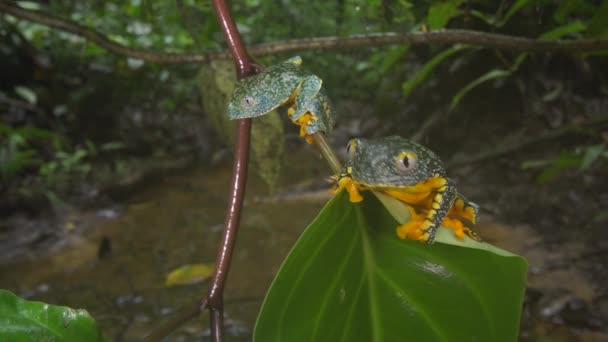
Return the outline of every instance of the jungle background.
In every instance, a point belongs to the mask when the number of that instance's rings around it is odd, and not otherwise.
[[[88,309],[101,324],[105,333],[117,340],[136,338],[199,296],[201,285],[165,286],[166,273],[187,263],[213,262],[223,220],[230,169],[231,126],[220,118],[234,75],[230,60],[215,59],[202,63],[157,63],[112,53],[81,37],[3,13],[0,22],[0,213],[0,286],[27,298]],[[482,207],[479,233],[487,241],[527,257],[531,266],[520,340],[596,341],[608,339],[608,257],[608,236],[604,228],[608,220],[608,82],[608,51],[571,51],[551,53],[437,44],[374,46],[349,49],[308,49],[256,58],[264,66],[300,54],[307,69],[321,77],[338,113],[337,128],[328,139],[342,155],[348,139],[396,134],[419,141],[438,152],[460,190]],[[232,1],[235,18],[248,45],[302,38],[444,29],[465,29],[544,39],[608,39],[608,1],[495,1],[407,1],[403,0],[269,1]],[[235,340],[248,340],[264,293],[293,242],[329,198],[329,170],[314,148],[297,137],[297,128],[286,120],[270,128],[254,130],[254,145],[274,147],[254,156],[241,233],[227,294],[228,334]],[[100,32],[113,41],[129,47],[161,52],[188,52],[221,51],[224,43],[210,2],[129,0],[125,1],[61,1],[17,2],[22,7],[46,12]],[[183,340],[201,336],[200,322],[190,323],[174,334]]]

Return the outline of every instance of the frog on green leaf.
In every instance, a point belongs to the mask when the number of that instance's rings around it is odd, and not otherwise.
[[[285,105],[289,106],[288,114],[292,122],[300,126],[300,134],[311,144],[313,140],[312,135],[318,131],[329,133],[333,127],[334,122],[333,113],[330,102],[322,87],[322,79],[301,69],[302,60],[298,55],[278,64],[268,67],[258,74],[244,79],[237,83],[228,105],[228,115],[232,119],[250,118],[266,114],[280,106]]]
[[[338,176],[336,191],[344,188],[349,194],[350,202],[361,202],[363,198],[358,191],[371,190],[382,192],[397,199],[406,205],[412,219],[396,228],[399,238],[433,242],[437,231],[441,225],[452,229],[455,235],[460,238],[467,236],[478,241],[482,239],[470,228],[475,224],[478,212],[478,206],[458,193],[453,180],[447,178],[445,168],[439,157],[426,147],[397,136],[375,139],[352,139],[347,148],[351,159]]]

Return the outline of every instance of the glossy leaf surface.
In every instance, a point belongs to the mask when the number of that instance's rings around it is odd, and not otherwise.
[[[337,195],[306,230],[295,245],[272,284],[261,310],[254,334],[255,341],[516,341],[526,279],[526,261],[520,257],[439,243],[429,245],[418,242],[398,240],[395,233],[397,223],[380,202],[368,192],[364,192],[365,201],[355,204],[350,203],[344,193]]]
[[[0,340],[5,341],[88,341],[92,342],[99,341],[106,341],[99,330],[95,321],[86,310],[76,310],[68,307],[51,305],[46,303],[25,300],[6,290],[0,290]]]

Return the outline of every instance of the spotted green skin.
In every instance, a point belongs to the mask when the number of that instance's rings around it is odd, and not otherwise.
[[[354,139],[355,147],[351,159],[351,176],[355,182],[372,187],[400,187],[413,186],[431,177],[436,174],[442,177],[446,174],[444,165],[436,154],[424,146],[397,136],[391,136],[372,139]],[[412,151],[417,155],[416,165],[413,169],[403,170],[398,167],[397,155],[405,151]]]
[[[447,178],[444,164],[436,154],[424,146],[397,136],[392,136],[373,139],[354,139],[354,151],[351,151],[351,158],[342,174],[350,176],[355,183],[377,189],[390,188],[411,187],[436,175],[446,179],[446,188],[441,193],[442,200],[438,202],[439,208],[430,220],[431,224],[428,229],[429,237],[427,243],[434,242],[435,235],[442,221],[448,213],[454,201],[458,197],[462,198],[466,204],[473,207],[476,216],[478,208],[476,204],[468,201],[462,196],[458,194],[453,180]],[[409,150],[417,155],[416,164],[412,169],[406,170],[398,167],[399,160],[397,158],[399,154]]]
[[[228,105],[228,114],[231,119],[249,118],[264,115],[284,104],[295,94],[295,109],[290,118],[294,123],[303,115],[308,112],[315,116],[317,120],[312,120],[305,128],[307,134],[311,135],[319,131],[329,133],[333,127],[334,123],[332,106],[322,87],[322,80],[315,75],[305,72],[301,68],[302,60],[298,55],[279,64],[268,67],[260,73],[242,80],[237,83]]]

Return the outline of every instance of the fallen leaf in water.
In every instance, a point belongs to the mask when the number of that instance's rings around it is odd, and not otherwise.
[[[211,264],[204,264],[200,263],[198,264],[189,264],[183,265],[171,271],[167,276],[165,285],[168,287],[179,285],[186,285],[190,284],[199,283],[205,280],[212,274],[214,270],[214,266]]]

